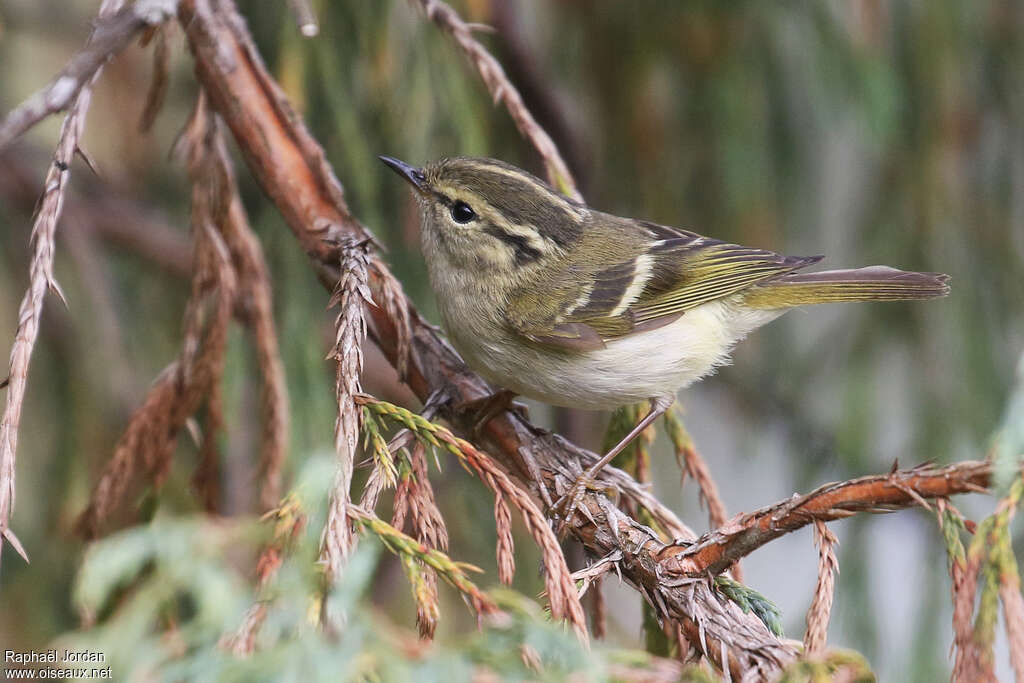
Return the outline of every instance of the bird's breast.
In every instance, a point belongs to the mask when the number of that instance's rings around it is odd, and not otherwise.
[[[753,330],[778,316],[780,312],[752,311],[716,301],[692,309],[670,325],[608,341],[604,348],[580,353],[529,344],[512,336],[512,332],[481,310],[460,311],[458,307],[442,306],[442,317],[452,342],[469,366],[495,385],[552,405],[590,409],[609,409],[659,396],[675,395],[678,391],[728,362],[732,346]]]

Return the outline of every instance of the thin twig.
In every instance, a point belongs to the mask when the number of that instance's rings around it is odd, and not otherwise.
[[[82,92],[87,91],[105,64],[128,45],[138,33],[147,28],[158,25],[175,15],[177,0],[137,0],[124,6],[123,0],[104,0],[93,30],[85,47],[74,56],[56,78],[9,113],[0,123],[0,151],[47,116],[74,107],[79,108],[75,103],[82,100]],[[80,110],[82,119],[88,107],[88,94],[84,99],[86,103]]]
[[[593,587],[589,594],[588,602],[590,607],[591,629],[594,638],[600,640],[605,639],[607,628],[607,614],[606,605],[602,588],[602,579],[597,579],[594,583]]]
[[[73,225],[115,246],[133,252],[176,277],[188,277],[191,272],[192,246],[184,232],[169,222],[165,216],[133,197],[116,193],[109,187],[84,177],[83,192],[66,194],[63,213],[67,225]],[[30,145],[15,144],[0,153],[0,200],[4,206],[24,214],[33,213],[43,186],[37,180],[34,160],[43,156],[38,149]]]
[[[710,529],[714,529],[723,525],[727,518],[727,512],[716,485],[707,465],[697,451],[691,437],[685,427],[679,409],[675,406],[664,414],[663,421],[667,432],[674,447],[677,461],[682,471],[682,483],[688,474],[698,485],[701,499],[708,511]]]
[[[1020,620],[1024,615],[1024,600],[1021,596],[1019,571],[1013,549],[1009,527],[1024,493],[1024,480],[1018,476],[992,514],[980,522],[965,554],[962,545],[951,553],[951,560],[962,566],[960,586],[954,585],[954,625],[956,656],[952,680],[959,683],[996,681],[994,648],[998,618],[998,603],[1002,601],[1011,661],[1015,674],[1024,672],[1024,629]],[[941,521],[950,523],[950,516],[946,513]],[[980,596],[975,600],[980,585]],[[957,577],[950,569],[956,583]]]
[[[303,36],[310,38],[317,36],[319,32],[319,26],[314,12],[309,0],[288,0],[288,3],[297,24]]]
[[[673,406],[663,415],[663,425],[673,445],[677,462],[681,471],[681,485],[689,475],[696,483],[700,493],[700,499],[708,512],[709,526],[712,530],[721,527],[727,520],[726,508],[715,482],[706,463],[697,450],[689,433],[686,429],[682,418],[681,409],[677,406]],[[734,579],[742,582],[742,570],[739,560],[731,566],[730,570]]]
[[[997,507],[995,515],[999,523],[999,541],[992,549],[993,560],[998,569],[999,593],[1002,604],[1011,665],[1014,671],[1016,681],[1024,681],[1024,597],[1021,592],[1021,579],[1009,529],[1010,523],[1015,515],[1024,492],[1024,473],[1019,473],[1007,494]]]
[[[222,370],[214,373],[206,393],[206,403],[205,418],[199,449],[199,460],[192,477],[192,483],[206,512],[214,515],[219,512],[221,496],[221,472],[220,455],[217,440],[224,427],[223,408]]]
[[[140,132],[146,132],[150,130],[163,104],[169,85],[170,53],[167,37],[168,26],[160,26],[155,29],[153,53],[153,70],[152,79],[146,96],[144,108],[140,118],[139,126]]]
[[[966,524],[960,512],[943,497],[936,500],[936,511],[947,549],[953,607],[953,629],[954,635],[953,650],[955,655],[952,680],[967,682],[975,679],[982,680],[985,676],[981,652],[974,638],[973,617],[977,592],[977,584],[981,566],[981,556],[976,554],[969,558],[961,538],[966,531]]]
[[[554,188],[578,201],[582,201],[573,177],[551,137],[538,123],[526,106],[519,92],[509,80],[500,64],[473,35],[473,26],[465,22],[454,9],[440,0],[418,0],[428,18],[449,34],[476,69],[495,102],[503,102],[521,134],[533,145],[543,160],[549,181]]]

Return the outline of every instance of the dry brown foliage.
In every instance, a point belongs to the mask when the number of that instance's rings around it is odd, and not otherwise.
[[[143,475],[159,487],[168,473],[177,436],[188,419],[206,402],[208,423],[201,437],[201,460],[194,481],[208,510],[217,506],[218,458],[213,438],[221,422],[217,400],[228,327],[232,316],[238,281],[223,235],[223,227],[228,219],[230,204],[217,150],[220,144],[215,121],[201,97],[181,139],[192,185],[192,219],[194,244],[192,289],[184,315],[183,345],[179,358],[164,371],[154,384],[141,408],[133,415],[78,522],[78,529],[88,538],[96,538],[102,525],[122,501],[134,479]]]
[[[350,240],[342,245],[340,251],[341,276],[332,294],[329,306],[338,306],[340,311],[336,319],[336,333],[335,344],[328,357],[337,362],[335,388],[338,411],[335,426],[335,448],[338,461],[338,470],[330,500],[328,516],[323,539],[322,558],[326,564],[329,580],[337,582],[356,542],[348,515],[351,485],[361,425],[361,411],[354,399],[360,391],[359,379],[362,371],[362,343],[366,335],[366,325],[363,315],[363,305],[372,302],[367,282],[368,258],[365,242],[358,243]]]
[[[428,475],[428,467],[425,448],[421,442],[415,442],[409,452],[410,471],[401,479],[396,490],[393,511],[392,525],[402,531],[407,519],[411,524],[414,537],[428,548],[448,551],[449,539],[447,527],[439,508]],[[417,623],[421,638],[430,639],[434,637],[439,616],[439,609],[436,571],[424,566],[424,599],[417,603]]]
[[[961,683],[996,680],[994,646],[1000,603],[1002,608],[1011,664],[1017,681],[1024,675],[1024,600],[1020,588],[1020,574],[1008,527],[1024,495],[1024,479],[1016,478],[992,514],[976,525],[964,519],[958,510],[943,498],[938,501],[937,512],[949,556],[949,570],[952,581],[954,649],[955,656],[952,680]],[[967,532],[974,534],[966,549],[962,537]]]
[[[498,563],[511,560],[503,557],[503,553],[510,553],[512,549],[503,547],[503,543],[511,543],[507,499],[520,513],[526,528],[541,551],[546,571],[546,588],[552,615],[567,620],[582,640],[586,640],[585,616],[558,541],[547,520],[528,494],[516,485],[491,457],[469,442],[454,435],[451,431],[412,412],[364,395],[356,399],[373,413],[400,423],[419,438],[435,446],[443,446],[477,474],[495,496],[499,538],[498,547]],[[500,571],[514,572],[514,564]],[[499,539],[504,533],[510,538],[506,541]]]
[[[827,632],[835,588],[835,582],[839,569],[835,550],[838,540],[821,519],[814,519],[815,541],[819,551],[818,577],[813,600],[806,617],[807,629],[804,639],[805,653],[810,656],[819,656],[824,653],[827,639]]]
[[[196,484],[208,510],[215,508],[218,459],[214,440],[221,425],[219,389],[227,327],[235,315],[251,330],[262,376],[263,415],[261,503],[268,508],[278,498],[288,419],[284,381],[271,312],[271,287],[259,243],[249,228],[220,131],[221,121],[228,126],[250,171],[279,210],[339,307],[335,339],[338,469],[321,548],[330,578],[337,580],[355,541],[353,524],[377,535],[399,555],[415,590],[421,636],[430,638],[436,629],[438,577],[452,583],[482,615],[498,612],[493,600],[466,578],[470,567],[447,558],[447,531],[428,479],[426,452],[420,442],[408,452],[360,423],[364,411],[386,405],[359,394],[363,339],[368,333],[428,411],[467,432],[473,419],[453,407],[489,395],[490,389],[417,314],[372,245],[372,236],[351,212],[324,154],[263,64],[231,0],[179,0],[178,18],[194,58],[202,95],[182,139],[192,188],[193,272],[180,356],[157,380],[120,439],[79,524],[93,537],[139,478],[159,485],[167,475],[178,433],[196,413],[204,416]],[[675,413],[664,419],[684,472],[698,483],[713,529],[699,537],[626,472],[608,467],[563,524],[597,561],[571,576],[558,541],[536,500],[550,507],[597,457],[507,411],[487,423],[484,438],[494,457],[422,416],[391,405],[391,416],[421,439],[455,453],[494,493],[499,578],[510,582],[515,569],[510,513],[517,509],[543,557],[552,616],[566,619],[584,640],[587,629],[574,578],[587,587],[613,571],[642,595],[684,658],[705,658],[727,676],[741,681],[775,677],[801,657],[799,645],[779,638],[716,587],[711,577],[730,570],[740,558],[778,537],[813,522],[819,547],[819,580],[808,618],[807,655],[823,655],[836,572],[835,538],[823,523],[861,512],[882,512],[939,501],[940,515],[949,495],[986,489],[991,471],[987,462],[965,462],[944,467],[926,466],[836,483],[729,520],[715,484]],[[92,40],[53,83],[0,123],[0,149],[45,115],[70,107],[35,221],[29,290],[22,305],[12,358],[6,409],[0,427],[0,532],[17,546],[8,524],[13,502],[14,451],[28,365],[45,292],[58,290],[53,275],[53,236],[89,99],[89,87],[105,62],[139,33],[163,21],[175,5],[171,0],[139,0],[119,10],[121,2],[106,0]],[[971,626],[979,578],[986,568],[1001,567],[995,587],[1002,599],[1015,671],[1024,673],[1024,610],[1015,563],[1005,556],[1005,532],[1024,485],[1001,504],[984,538],[951,560],[957,657],[955,674],[961,680],[987,680],[991,675],[990,644]],[[553,185],[578,199],[573,178],[549,135],[537,124],[501,67],[473,35],[475,28],[440,0],[418,0],[428,18],[449,34],[475,67],[495,101],[504,103],[522,134],[539,151]],[[376,462],[360,508],[349,501],[360,432],[369,437]],[[151,122],[166,87],[166,43],[161,30],[154,45],[154,79],[143,122]],[[250,652],[267,611],[259,602],[224,646],[233,652]],[[277,540],[262,550],[256,572],[261,586],[272,580],[286,546]],[[386,487],[397,487],[391,526],[372,512]],[[317,26],[308,2],[292,1],[303,32],[314,34]],[[603,606],[595,589],[595,633],[601,629]],[[666,664],[659,678],[678,676],[680,669]],[[395,461],[402,456],[408,469],[397,478]],[[981,552],[985,541],[1004,555]],[[643,524],[625,510],[644,511]]]
[[[662,417],[675,450],[676,458],[682,471],[681,485],[688,475],[698,484],[701,500],[707,506],[710,528],[717,528],[723,525],[727,518],[727,513],[716,484],[703,458],[699,455],[689,434],[684,427],[678,406],[673,407]]]
[[[263,521],[272,521],[274,526],[272,538],[262,550],[256,564],[256,577],[258,589],[263,590],[273,582],[286,554],[290,553],[293,546],[306,526],[307,518],[296,497],[289,496],[277,507],[264,514]],[[267,616],[270,599],[264,599],[254,604],[246,611],[237,630],[223,636],[219,644],[222,649],[240,656],[248,655],[255,650],[257,636]]]
[[[27,561],[27,555],[8,524],[15,502],[15,462],[18,432],[31,355],[38,335],[40,317],[46,292],[50,290],[65,300],[53,274],[54,238],[74,157],[80,150],[80,141],[91,99],[91,87],[107,60],[124,46],[133,34],[144,25],[132,8],[131,17],[126,20],[121,0],[104,0],[100,7],[98,23],[85,49],[77,55],[50,85],[10,113],[0,124],[0,150],[47,115],[71,107],[63,123],[53,162],[47,174],[43,195],[39,201],[32,231],[33,256],[30,265],[30,284],[19,309],[19,320],[11,355],[5,408],[0,423],[0,549],[5,538]],[[122,24],[127,21],[131,25],[126,29]]]

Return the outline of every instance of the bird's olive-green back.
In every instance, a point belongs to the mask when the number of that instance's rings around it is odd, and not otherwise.
[[[513,257],[503,260],[518,271],[509,281],[504,317],[512,328],[535,342],[575,349],[596,348],[607,340],[667,324],[690,309],[815,262],[821,257],[793,258],[763,250],[744,247],[644,221],[618,217],[590,209],[557,193],[543,181],[513,166],[490,159],[451,158],[427,166],[424,171],[434,194],[433,201],[448,207],[465,201],[478,217],[459,230],[475,230],[478,239],[493,241],[492,248],[507,250]]]
[[[594,211],[585,222],[578,245],[512,295],[506,315],[513,326],[528,336],[547,342],[590,347],[600,342],[668,324],[696,306],[737,293],[753,285],[813,263],[821,257],[796,258],[727,243],[647,222],[622,218]],[[553,290],[560,290],[556,298],[547,294]]]

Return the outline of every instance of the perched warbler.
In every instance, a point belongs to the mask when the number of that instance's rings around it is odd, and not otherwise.
[[[677,392],[727,362],[732,347],[749,333],[797,306],[832,302],[928,299],[948,294],[948,275],[907,271],[881,266],[798,274],[823,257],[786,257],[770,251],[736,245],[650,222],[603,213],[564,196],[534,176],[511,165],[488,158],[449,157],[417,168],[390,157],[379,158],[411,184],[422,214],[421,243],[445,331],[468,365],[498,387],[554,405],[605,410],[649,399],[650,411],[637,427],[584,474],[589,479],[674,402]]]

